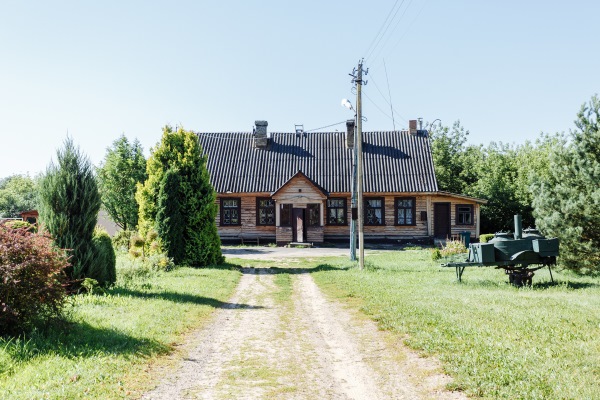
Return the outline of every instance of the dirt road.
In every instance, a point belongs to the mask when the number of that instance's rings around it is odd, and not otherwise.
[[[309,274],[303,271],[289,274],[277,269],[248,269],[243,269],[243,276],[228,308],[217,311],[212,322],[206,328],[195,333],[189,347],[191,351],[176,371],[168,376],[152,391],[144,395],[144,399],[380,399],[464,398],[460,394],[442,390],[449,379],[438,372],[439,368],[434,361],[417,357],[398,342],[394,343],[370,321],[360,317],[357,312],[327,299],[320,291]]]

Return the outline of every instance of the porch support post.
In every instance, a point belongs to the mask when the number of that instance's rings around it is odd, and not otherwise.
[[[427,211],[427,232],[428,236],[432,236],[433,212],[432,214],[432,212],[431,195],[428,195],[427,198],[427,207],[426,205]]]

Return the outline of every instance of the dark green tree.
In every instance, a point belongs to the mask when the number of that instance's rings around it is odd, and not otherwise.
[[[27,175],[13,175],[0,180],[0,217],[5,218],[19,218],[22,211],[37,209],[37,186],[35,181]]]
[[[123,134],[108,148],[103,162],[97,170],[99,189],[101,194],[103,207],[115,223],[125,231],[135,229],[138,223],[138,206],[135,199],[136,185],[145,181],[146,177],[146,163],[142,147],[137,139],[131,144]]]
[[[220,239],[218,235],[215,220],[217,209],[214,190],[210,183],[208,171],[206,167],[206,157],[202,156],[202,152],[196,135],[192,132],[180,128],[176,131],[167,125],[163,131],[161,142],[154,148],[147,162],[147,179],[143,185],[138,185],[136,196],[139,206],[139,220],[138,225],[141,235],[145,236],[149,230],[156,226],[158,200],[161,184],[167,171],[172,168],[178,169],[180,178],[181,212],[185,217],[183,238],[185,243],[185,255],[184,262],[192,266],[203,266],[218,263],[222,261],[220,246]]]
[[[96,228],[93,234],[92,242],[95,254],[86,277],[94,279],[100,284],[104,286],[108,286],[114,284],[116,281],[116,256],[111,238],[105,230]]]
[[[71,266],[66,269],[67,276],[73,279],[84,278],[88,272],[92,264],[94,256],[94,249],[92,238],[101,202],[95,177],[93,171],[93,167],[89,160],[74,144],[71,138],[67,138],[62,149],[57,150],[57,163],[51,162],[40,182],[39,191],[39,207],[40,221],[44,228],[50,233],[58,247],[68,250]]]
[[[544,234],[560,238],[561,265],[581,273],[600,273],[600,128],[600,100],[596,94],[588,103],[583,105],[575,122],[576,129],[570,132],[570,142],[564,147],[558,147],[551,153],[547,177],[542,176],[532,185],[534,196],[533,203],[536,222]]]
[[[158,198],[156,222],[156,230],[161,240],[163,248],[176,264],[182,263],[185,259],[185,241],[184,237],[186,220],[182,212],[182,201],[184,197],[182,190],[180,174],[178,168],[170,168],[165,174],[161,182]]]

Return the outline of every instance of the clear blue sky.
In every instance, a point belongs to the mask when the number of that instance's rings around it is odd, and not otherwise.
[[[250,131],[255,119],[267,119],[270,131],[292,131],[297,122],[309,130],[351,118],[353,114],[339,105],[342,98],[354,100],[348,74],[362,56],[370,72],[364,102],[365,130],[392,130],[392,120],[376,107],[390,115],[389,104],[379,92],[388,93],[382,59],[386,62],[397,128],[407,128],[407,119],[441,120],[445,126],[459,119],[470,132],[470,143],[497,141],[520,143],[538,138],[540,132],[569,131],[581,104],[600,91],[599,1],[486,1],[398,0],[400,10],[370,58],[366,53],[396,0],[371,2],[361,1],[103,1],[5,1],[0,3],[0,147],[0,178],[16,173],[34,174],[43,171],[68,133],[96,165],[103,159],[106,149],[121,133],[140,140],[146,151],[158,141],[164,124],[179,125],[195,131]]]

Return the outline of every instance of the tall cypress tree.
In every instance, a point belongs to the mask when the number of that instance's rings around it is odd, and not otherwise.
[[[201,148],[196,135],[192,132],[180,128],[176,131],[167,125],[163,131],[161,142],[154,148],[147,162],[147,173],[148,177],[144,185],[138,185],[136,196],[139,206],[139,230],[143,236],[156,224],[161,183],[168,170],[172,168],[179,170],[181,201],[181,213],[185,216],[183,237],[184,241],[184,263],[194,266],[200,266],[214,264],[222,261],[219,238],[215,222],[217,209],[214,190],[210,183],[208,171],[206,167],[206,157],[202,156]]]
[[[571,142],[564,148],[556,150],[551,156],[548,176],[541,178],[533,185],[534,197],[533,206],[537,224],[543,233],[560,238],[560,259],[563,266],[582,273],[600,272],[600,128],[600,100],[596,94],[588,104],[583,105],[575,122],[577,129],[570,132]]]
[[[101,200],[91,162],[74,144],[71,138],[67,138],[62,149],[57,150],[57,163],[51,162],[40,182],[39,193],[39,211],[40,221],[44,228],[50,233],[58,247],[69,250],[71,266],[66,270],[68,277],[75,279],[84,277],[92,264],[94,256],[94,249],[92,238],[97,221],[98,212],[100,208]]]

